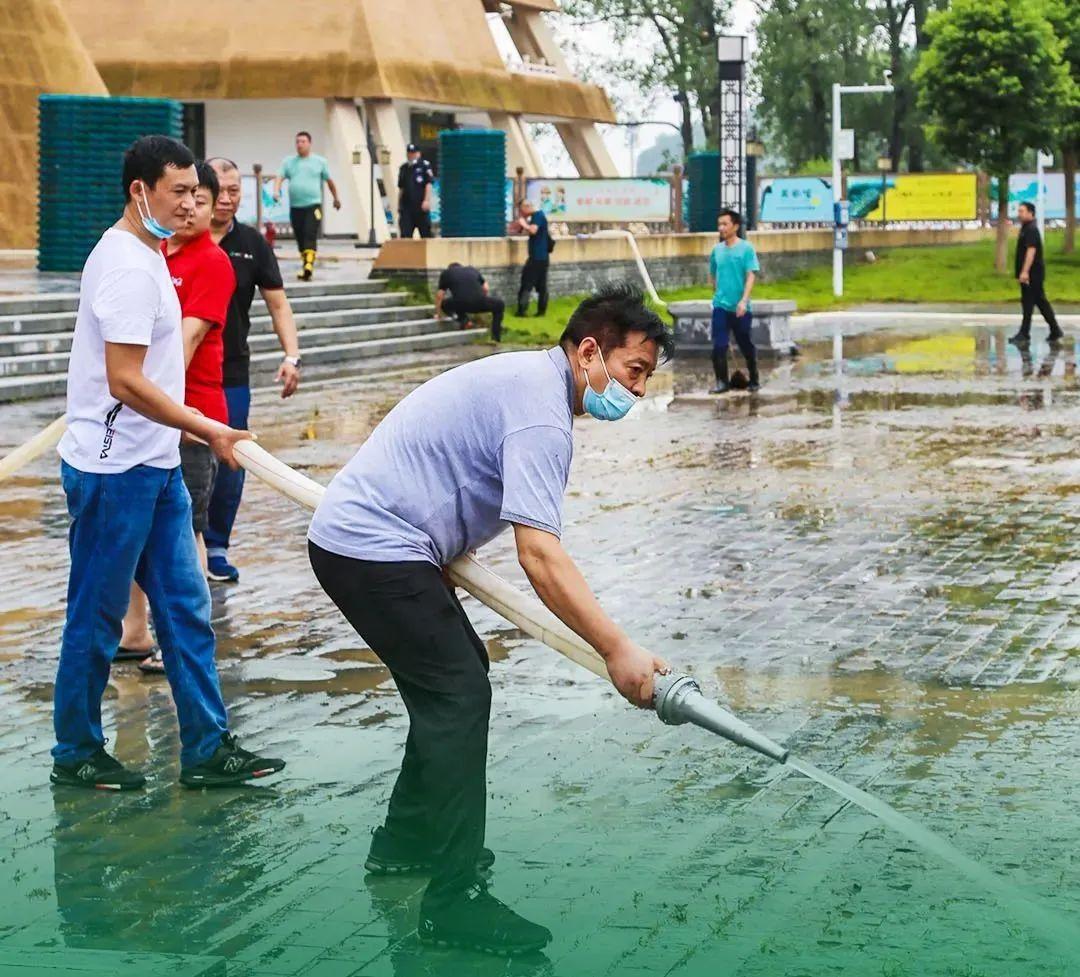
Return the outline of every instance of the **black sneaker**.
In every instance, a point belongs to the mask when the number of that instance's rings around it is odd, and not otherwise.
[[[403,843],[384,827],[380,826],[375,828],[369,853],[365,863],[365,869],[375,875],[431,874],[435,866],[435,857],[429,852],[418,847],[415,843],[409,844]],[[496,860],[493,851],[485,847],[481,851],[476,864],[478,871],[488,871]]]
[[[129,770],[102,748],[90,757],[71,765],[55,763],[50,776],[51,782],[56,785],[115,791],[133,790],[142,788],[146,782],[146,778],[137,772]]]
[[[472,885],[446,906],[435,908],[421,906],[418,930],[420,943],[428,946],[466,948],[503,956],[518,956],[540,951],[552,940],[552,934],[547,928],[524,919],[490,894],[481,882]]]
[[[1065,337],[1063,332],[1060,328],[1051,331],[1048,337],[1048,343],[1052,346],[1060,345],[1063,341]]]
[[[209,759],[195,766],[181,769],[180,782],[188,788],[202,788],[235,786],[247,781],[277,773],[285,767],[285,760],[260,757],[240,747],[235,737],[227,732],[222,735],[221,743]]]
[[[1019,347],[1025,347],[1030,345],[1030,335],[1022,331],[1021,331],[1009,338],[1008,342]]]
[[[728,392],[730,388],[728,383],[721,381],[717,381],[714,387],[710,389],[709,393],[714,395]]]

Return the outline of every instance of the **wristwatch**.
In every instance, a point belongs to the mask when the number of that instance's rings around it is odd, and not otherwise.
[[[283,360],[297,369],[301,368],[302,359],[301,355],[293,356],[286,355]]]

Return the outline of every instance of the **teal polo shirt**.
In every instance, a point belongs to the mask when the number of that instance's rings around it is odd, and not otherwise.
[[[327,161],[324,157],[313,153],[305,157],[294,155],[285,158],[281,165],[280,175],[288,179],[289,203],[291,207],[306,207],[322,204],[323,193],[322,188],[323,183],[330,178]]]
[[[721,241],[712,251],[709,259],[710,273],[715,281],[715,290],[712,302],[714,308],[721,308],[734,313],[742,297],[747,274],[759,271],[760,268],[754,247],[744,239],[738,239],[730,246]],[[748,301],[746,310],[750,312],[750,305]]]

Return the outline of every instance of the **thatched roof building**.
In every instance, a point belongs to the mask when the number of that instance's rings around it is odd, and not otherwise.
[[[106,94],[105,86],[58,0],[20,0],[6,5],[0,23],[0,154],[5,163],[0,169],[0,248],[33,248],[37,236],[37,98],[41,93]]]
[[[220,3],[210,15],[199,5],[172,7],[166,17],[158,0],[62,0],[111,94],[172,97],[184,100],[318,98],[398,99],[571,120],[614,121],[612,109],[604,91],[558,70],[550,76],[512,71],[502,59],[484,17],[500,4],[474,0],[262,0],[258,3]],[[551,0],[521,0],[512,4],[514,16],[528,22],[557,7]]]

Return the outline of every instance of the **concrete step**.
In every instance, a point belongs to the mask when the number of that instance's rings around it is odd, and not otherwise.
[[[287,287],[286,292],[294,314],[299,315],[316,312],[351,309],[386,307],[407,304],[409,293],[401,291],[369,293],[351,293],[339,295],[302,296],[296,295],[291,287]],[[256,292],[251,311],[252,315],[267,315],[268,312],[260,294]]]
[[[402,305],[381,309],[350,309],[316,313],[306,313],[296,317],[302,348],[325,342],[340,342],[342,338],[333,336],[334,329],[351,329],[362,326],[379,326],[430,318],[433,306],[406,306]],[[70,329],[63,332],[41,331],[0,335],[0,374],[18,372],[17,365],[8,363],[5,371],[5,361],[26,356],[67,353],[72,345],[73,333]],[[269,316],[257,316],[252,319],[251,343],[258,344],[265,340],[276,344],[277,340],[272,330],[272,322]]]
[[[373,370],[386,368],[381,363],[382,358],[401,358],[402,354],[447,350],[486,338],[487,334],[484,330],[461,331],[454,328],[447,330],[445,321],[419,319],[416,323],[398,324],[398,334],[382,338],[373,338],[352,342],[315,346],[304,351],[305,377],[334,376],[348,376],[360,363]],[[34,369],[16,374],[0,372],[0,403],[12,401],[62,395],[66,388],[66,355],[59,357],[46,355],[19,359],[34,360]],[[252,354],[252,378],[255,385],[269,386],[280,363],[280,352],[277,348]],[[417,332],[403,333],[403,328],[417,328]]]
[[[387,293],[373,296],[358,295],[334,297],[317,297],[307,300],[300,299],[297,304],[306,302],[329,303],[328,308],[310,308],[293,306],[298,328],[304,328],[308,323],[318,326],[338,324],[350,324],[375,318],[396,319],[408,314],[406,310],[430,311],[433,306],[410,306],[405,303],[406,293]],[[54,333],[71,333],[75,324],[75,312],[67,311],[0,316],[0,355],[14,355],[1,344],[8,337],[26,338]],[[264,303],[253,304],[253,324],[269,324],[270,318]]]
[[[386,293],[386,283],[380,280],[351,280],[353,281],[308,282],[286,283],[286,290],[291,302],[294,298],[299,302],[313,299],[353,295],[360,296],[397,295],[401,293]],[[78,305],[78,293],[38,294],[0,297],[0,320],[16,317],[32,316],[44,314],[69,313],[74,314]],[[0,335],[5,332],[0,324]]]
[[[438,320],[425,315],[416,319],[307,329],[301,329],[299,333],[303,358],[306,364],[312,351],[326,345],[339,345],[375,339],[391,338],[395,336],[417,335],[447,329],[449,324],[444,320]],[[257,334],[253,331],[249,338],[249,347],[252,353],[261,352],[271,352],[280,359],[281,351],[277,336],[269,329]]]

